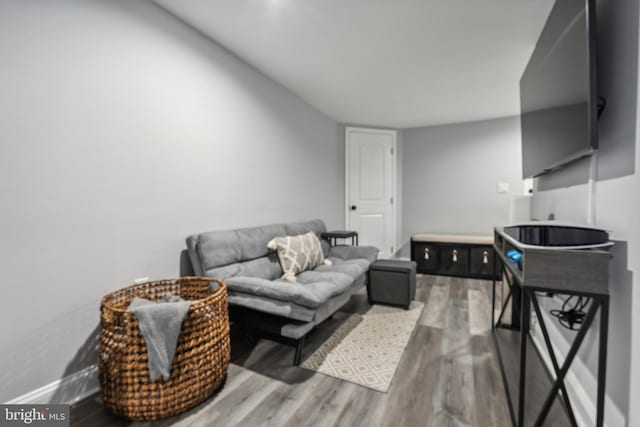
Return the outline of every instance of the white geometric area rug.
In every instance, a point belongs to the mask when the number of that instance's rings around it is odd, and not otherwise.
[[[399,363],[424,306],[421,302],[413,301],[408,311],[402,308],[374,305],[363,315],[353,314],[310,356],[302,363],[301,367],[383,392],[387,392]]]

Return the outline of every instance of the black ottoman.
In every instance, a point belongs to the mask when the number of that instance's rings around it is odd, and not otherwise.
[[[416,277],[416,264],[414,261],[392,260],[376,260],[370,267],[367,288],[369,303],[373,304],[377,303],[405,307],[403,308],[408,309],[411,302],[415,297]]]

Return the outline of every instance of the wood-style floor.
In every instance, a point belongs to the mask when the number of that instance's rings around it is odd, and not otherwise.
[[[475,426],[499,427],[511,425],[506,399],[490,329],[490,282],[467,279],[432,276],[418,276],[416,299],[425,303],[425,307],[395,375],[389,393],[383,393],[300,368],[292,366],[293,348],[267,339],[253,340],[240,333],[232,335],[232,359],[225,385],[203,404],[180,416],[157,423],[141,423],[124,420],[114,416],[102,407],[97,396],[76,404],[71,411],[71,425],[92,427],[111,426],[276,426]],[[354,296],[344,309],[316,329],[308,338],[303,357],[310,355],[350,312],[361,312],[367,310],[366,294],[362,292]]]

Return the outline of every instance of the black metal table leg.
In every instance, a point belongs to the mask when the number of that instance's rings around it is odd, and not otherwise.
[[[507,272],[503,269],[503,279],[509,289],[505,299],[501,303],[501,310],[496,321],[496,327],[503,327],[502,323],[502,319],[505,312],[512,298],[514,291],[516,285],[512,282]],[[509,327],[510,329],[514,329],[515,320],[512,317]],[[501,295],[501,299],[503,299],[505,295]],[[512,302],[513,305],[515,303],[515,299]],[[503,291],[504,289],[504,283],[503,286]]]
[[[493,257],[493,262],[492,293],[492,297],[491,318],[491,329],[495,329],[495,312],[496,290],[496,256]]]
[[[525,404],[525,391],[526,369],[526,354],[527,338],[529,331],[530,306],[529,303],[529,290],[523,287],[521,297],[521,322],[520,329],[521,333],[520,350],[520,364],[519,393],[518,416],[518,426],[524,426]]]
[[[502,326],[501,321],[505,311],[510,301],[512,296],[512,292],[511,289],[510,289],[505,301],[504,302],[502,306],[502,308],[497,320],[497,326]]]
[[[596,427],[602,427],[604,423],[604,411],[606,384],[607,347],[608,333],[609,296],[602,296],[598,298],[600,301],[600,323],[599,344],[598,377],[596,423]]]
[[[596,312],[600,304],[600,300],[596,299],[592,303],[584,321],[575,338],[567,354],[562,367],[558,374],[538,416],[534,425],[537,427],[542,426],[556,396],[560,387],[563,383],[566,375],[583,341],[585,336],[593,321]]]
[[[547,350],[551,360],[556,378],[560,372],[560,368],[553,348],[551,342],[545,322],[542,316],[542,314],[535,292],[532,291],[531,296],[531,301],[535,311],[543,336]],[[561,382],[560,387],[568,416],[572,426],[577,426],[577,424],[571,403],[564,382]]]
[[[503,385],[508,406],[510,416],[513,426],[516,426],[516,417],[511,396],[509,392],[509,384],[507,380],[507,376],[504,365],[499,336],[499,332],[496,330],[493,332],[494,344],[496,347],[496,351],[498,358],[498,362],[503,382]]]

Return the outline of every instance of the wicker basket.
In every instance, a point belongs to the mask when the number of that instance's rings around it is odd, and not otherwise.
[[[226,284],[222,281],[201,277],[186,277],[178,279],[149,282],[136,285],[106,295],[102,300],[99,368],[102,399],[105,406],[118,415],[137,420],[156,420],[176,415],[196,405],[208,397],[224,380],[230,358],[230,343]],[[149,376],[147,350],[144,340],[139,330],[137,319],[127,308],[134,296],[156,301],[162,299],[167,292],[192,302],[188,312],[184,319],[171,369],[170,378],[166,381],[161,379],[151,382]],[[212,281],[218,283],[217,289]]]

